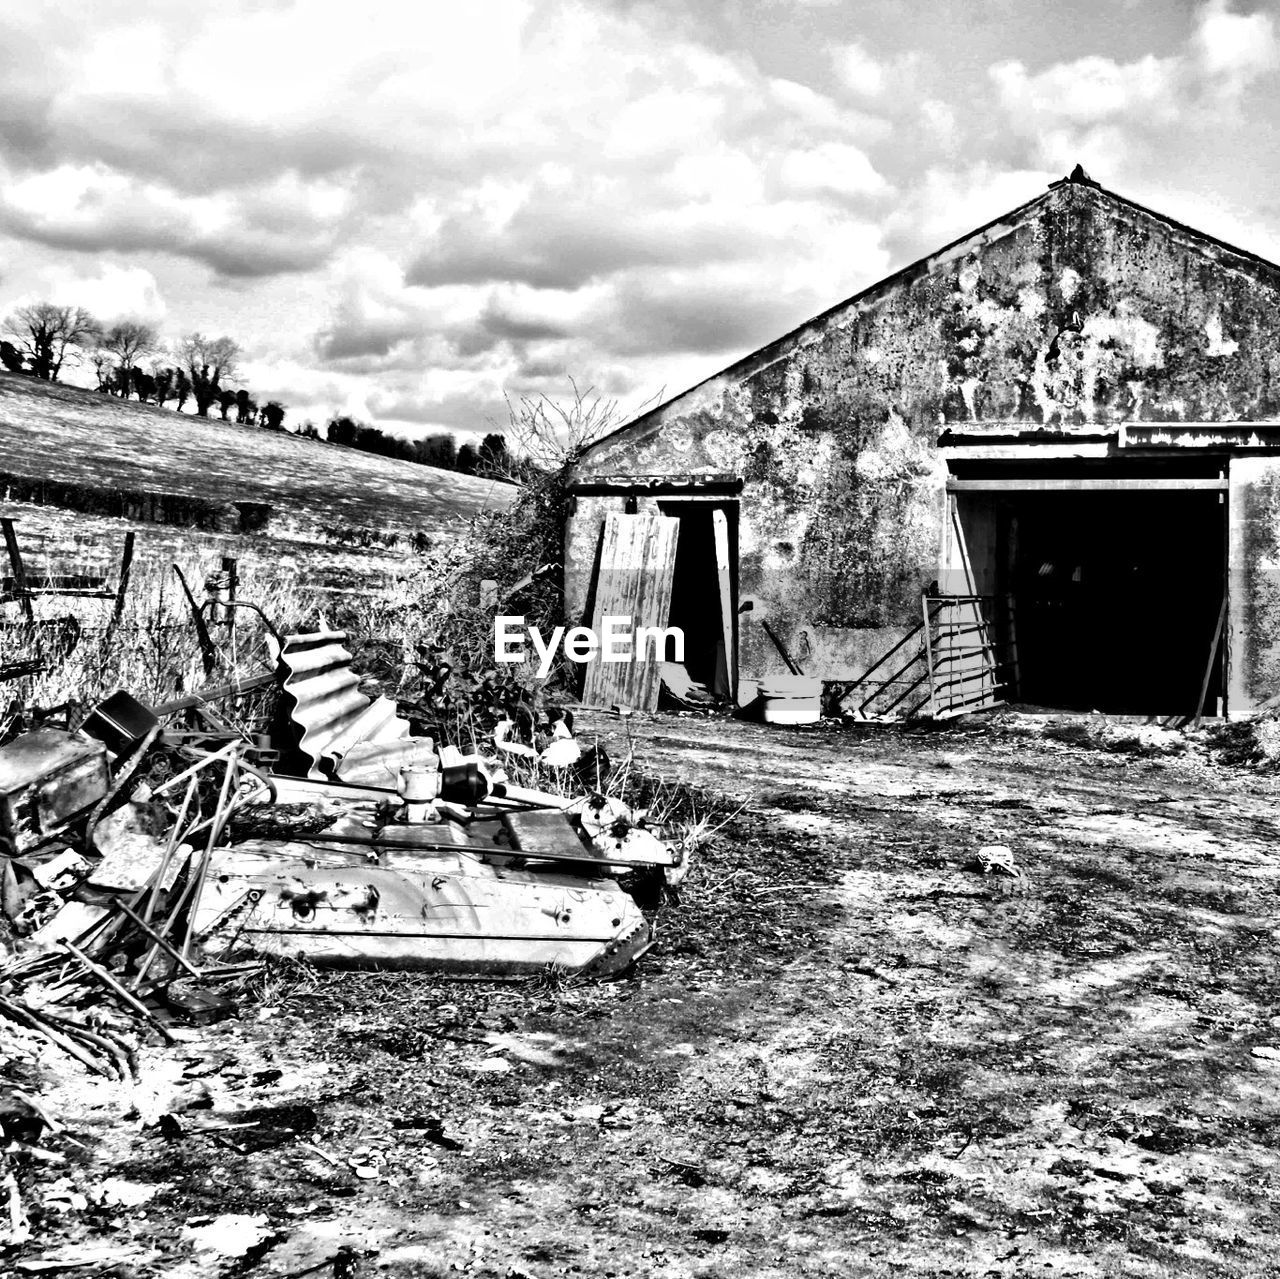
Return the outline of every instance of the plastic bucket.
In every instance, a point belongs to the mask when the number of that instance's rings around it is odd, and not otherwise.
[[[763,717],[765,722],[777,724],[801,724],[817,722],[821,716],[822,679],[813,676],[773,676],[759,681],[759,692],[763,705]]]

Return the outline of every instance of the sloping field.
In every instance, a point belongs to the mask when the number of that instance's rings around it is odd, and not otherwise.
[[[415,564],[423,552],[456,536],[477,513],[507,506],[515,490],[508,484],[375,456],[281,432],[190,415],[0,373],[0,515],[13,519],[28,573],[86,573],[113,579],[127,532],[136,535],[135,570],[145,567],[167,574],[171,563],[180,563],[195,581],[227,555],[251,575],[284,576],[325,591],[371,593]],[[10,570],[0,562],[0,580]]]
[[[511,487],[471,476],[391,460],[278,432],[199,418],[69,387],[45,385],[19,375],[0,375],[0,478],[8,500],[223,532],[266,532],[275,535],[303,534],[338,544],[440,535],[493,504],[506,505]]]

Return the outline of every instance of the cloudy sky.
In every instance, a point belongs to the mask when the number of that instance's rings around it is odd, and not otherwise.
[[[196,329],[237,339],[251,390],[290,405],[290,423],[347,412],[401,433],[484,431],[505,418],[504,395],[564,394],[568,374],[631,407],[664,389],[671,395],[893,270],[1033,196],[1079,161],[1107,187],[1280,261],[1278,13],[1254,0],[907,0],[595,0],[414,0],[222,0],[206,6],[152,0],[95,0],[86,6],[27,0],[0,12],[0,316],[24,301],[46,298],[85,305],[101,317],[144,316],[172,337]]]

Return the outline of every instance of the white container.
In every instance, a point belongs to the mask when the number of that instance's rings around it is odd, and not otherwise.
[[[804,724],[817,722],[821,716],[822,679],[813,676],[771,676],[760,681],[759,693],[763,703],[764,722],[776,724]]]

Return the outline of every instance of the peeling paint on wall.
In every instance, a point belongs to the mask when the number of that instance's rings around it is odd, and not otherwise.
[[[1031,433],[1152,423],[1266,421],[1280,417],[1280,270],[1135,206],[1091,184],[1068,180],[1011,214],[812,321],[640,419],[590,452],[583,474],[734,472],[744,480],[739,526],[740,588],[783,636],[798,641],[801,626],[885,631],[886,647],[918,611],[920,593],[936,576],[946,467],[935,444],[947,425],[1000,423]],[[743,632],[745,674],[781,669],[778,654],[748,626]],[[571,601],[584,589],[570,583]]]

